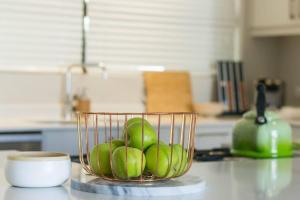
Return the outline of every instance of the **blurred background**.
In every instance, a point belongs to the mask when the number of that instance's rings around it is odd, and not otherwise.
[[[69,148],[62,143],[67,140],[76,142],[74,113],[78,111],[129,112],[154,112],[158,111],[171,112],[199,112],[199,125],[196,145],[197,149],[209,149],[217,147],[230,146],[233,125],[245,112],[253,107],[256,97],[255,87],[259,82],[265,85],[268,108],[276,111],[292,124],[296,139],[300,121],[300,81],[298,77],[300,71],[300,58],[298,54],[300,47],[300,0],[163,0],[96,0],[2,0],[0,8],[0,81],[0,149],[35,149],[65,151],[76,155],[71,143]]]

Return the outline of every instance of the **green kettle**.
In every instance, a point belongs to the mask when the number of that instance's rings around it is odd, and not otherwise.
[[[256,111],[250,111],[244,114],[242,119],[236,124],[233,130],[232,153],[233,155],[257,158],[269,158],[288,157],[292,156],[292,133],[290,125],[286,122],[279,118],[279,117],[276,113],[269,111],[265,111],[266,106],[265,93],[265,88],[263,84],[257,85],[257,92]]]

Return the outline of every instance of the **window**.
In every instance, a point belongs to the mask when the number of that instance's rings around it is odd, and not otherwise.
[[[88,14],[90,18],[90,24],[89,31],[86,36],[86,50],[87,62],[96,62],[103,61],[111,69],[135,70],[139,67],[147,67],[152,66],[159,70],[161,65],[167,69],[186,69],[194,71],[201,71],[209,69],[216,60],[233,58],[236,22],[235,9],[235,0],[88,0]],[[67,65],[71,63],[77,63],[81,61],[82,36],[81,32],[83,8],[81,0],[2,0],[0,8],[0,67],[19,67],[23,68],[28,66],[41,67],[49,67]]]
[[[235,7],[235,0],[129,0],[90,0],[89,5],[90,27],[87,37],[87,60],[91,62],[98,61],[104,61],[110,69],[135,69],[140,66],[163,66],[167,69],[186,69],[194,71],[201,71],[209,69],[212,63],[220,59],[233,59],[234,49],[234,39],[236,22]]]
[[[0,11],[0,67],[10,68],[39,67],[55,67],[80,61],[81,53],[81,28],[82,4],[82,0],[41,0],[1,0]]]

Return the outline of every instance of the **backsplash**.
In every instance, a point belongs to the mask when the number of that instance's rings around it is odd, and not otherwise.
[[[300,101],[300,82],[299,78],[300,68],[300,60],[299,56],[300,44],[300,38],[299,36],[295,36],[293,37],[289,37],[283,38],[280,42],[280,49],[279,47],[280,52],[278,61],[279,65],[278,70],[279,68],[278,77],[285,81],[286,86],[285,101],[288,105],[299,106],[300,104],[299,99]]]
[[[59,73],[44,73],[0,72],[0,114],[5,117],[48,118],[56,118],[60,117],[64,94],[64,75]],[[80,91],[79,88],[86,88],[87,95],[91,100],[91,109],[94,111],[104,111],[119,112],[126,111],[137,112],[144,111],[144,93],[143,78],[141,72],[110,72],[106,80],[101,79],[100,73],[91,73],[87,75],[74,74],[73,79],[73,92]],[[215,99],[214,80],[214,75],[207,73],[192,73],[191,78],[194,102],[206,102]]]

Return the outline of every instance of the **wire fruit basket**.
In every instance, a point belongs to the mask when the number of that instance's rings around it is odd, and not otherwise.
[[[184,175],[191,168],[194,151],[194,140],[196,124],[196,113],[106,113],[102,112],[96,113],[89,112],[87,113],[77,113],[78,142],[80,163],[87,174],[93,175],[109,181],[136,182],[151,182],[155,181],[166,180]]]

